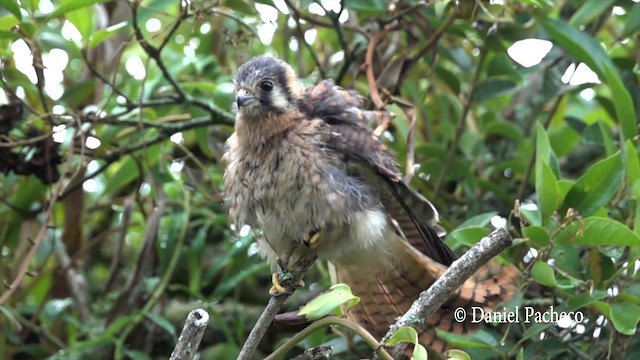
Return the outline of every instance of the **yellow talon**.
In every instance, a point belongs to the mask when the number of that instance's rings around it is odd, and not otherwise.
[[[280,274],[276,272],[272,274],[272,286],[269,291],[269,294],[273,296],[279,296],[286,293],[287,292],[286,288],[281,285],[280,282]]]
[[[280,284],[280,273],[277,272],[272,274],[272,286],[269,291],[269,294],[276,297],[285,294],[291,294],[294,290],[290,290],[286,287],[291,287],[294,289],[303,288],[306,285],[302,279],[295,284],[291,285],[285,280],[285,284]]]
[[[308,235],[310,236],[308,236],[303,239],[305,243],[305,245],[314,250],[316,249],[320,242],[320,231],[315,231],[312,233]]]

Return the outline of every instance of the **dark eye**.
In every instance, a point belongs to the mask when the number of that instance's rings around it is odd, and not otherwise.
[[[273,88],[273,83],[270,81],[262,81],[260,85],[260,87],[263,91],[268,92],[270,92]]]

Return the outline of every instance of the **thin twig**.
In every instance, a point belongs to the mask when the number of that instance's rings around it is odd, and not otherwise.
[[[329,316],[314,322],[307,327],[290,338],[274,352],[264,359],[267,360],[274,360],[282,357],[297,344],[312,333],[318,330],[329,326],[336,325],[349,329],[360,336],[373,350],[377,352],[382,359],[389,360],[393,359],[384,347],[383,348],[376,338],[365,329],[358,324],[351,320],[341,318],[334,316]]]
[[[482,239],[457,260],[453,262],[443,275],[427,290],[422,292],[417,300],[415,300],[409,310],[402,315],[384,336],[381,343],[385,343],[398,329],[408,326],[413,328],[420,332],[424,322],[415,319],[423,320],[427,319],[441,307],[460,286],[482,266],[488,262],[495,256],[511,245],[513,240],[510,234],[502,227]],[[406,350],[407,343],[400,343],[389,351],[394,358],[398,358]],[[373,359],[380,359],[376,354]]]
[[[270,326],[281,307],[291,294],[283,294],[279,296],[272,296],[250,333],[243,346],[238,356],[237,360],[247,360],[251,359],[254,352]],[[315,262],[317,255],[311,252],[300,258],[289,271],[291,275],[290,283],[294,284],[299,282],[303,277],[306,272]]]
[[[399,22],[393,22],[383,27],[378,33],[374,35],[367,49],[364,66],[370,91],[371,91],[370,96],[377,110],[378,109],[382,109],[385,105],[383,101],[381,100],[376,82],[373,66],[373,56],[378,43],[383,39],[387,32],[395,30],[399,27]]]

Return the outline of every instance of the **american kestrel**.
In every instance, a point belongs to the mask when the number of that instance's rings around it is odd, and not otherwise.
[[[329,261],[333,267],[332,281],[348,284],[361,301],[348,315],[376,336],[382,337],[396,318],[405,312],[420,293],[431,285],[455,259],[455,254],[442,240],[445,231],[438,225],[438,213],[430,202],[402,181],[402,176],[392,156],[366,125],[373,120],[389,116],[384,112],[362,110],[362,97],[355,92],[342,89],[327,79],[308,89],[300,83],[294,70],[286,63],[273,57],[259,56],[242,65],[236,74],[235,131],[228,140],[224,158],[227,164],[224,181],[229,217],[238,227],[247,224],[264,232],[259,244],[262,255],[272,261],[287,254],[293,260],[305,252],[315,251],[319,259]],[[491,262],[465,283],[439,311],[428,320],[420,341],[441,351],[445,343],[435,338],[435,327],[458,333],[466,332],[476,324],[454,321],[452,309],[479,307],[492,310],[500,303],[510,299],[516,290],[518,271],[513,265],[503,266]],[[283,290],[274,280],[274,292]]]

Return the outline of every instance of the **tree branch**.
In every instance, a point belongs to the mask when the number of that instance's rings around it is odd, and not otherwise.
[[[190,312],[184,325],[176,345],[170,357],[170,360],[190,360],[194,358],[207,326],[209,318],[209,314],[204,309],[195,309]]]
[[[384,344],[399,328],[409,326],[420,332],[425,319],[427,319],[440,308],[461,285],[483,265],[512,244],[513,238],[505,229],[500,228],[483,238],[452,264],[443,275],[427,290],[422,292],[418,299],[414,301],[410,309],[393,324],[380,342]],[[393,358],[397,358],[406,350],[407,343],[401,343],[391,348],[390,352]],[[379,359],[376,353],[373,359]]]
[[[245,342],[238,356],[237,360],[250,360],[257,347],[280,309],[285,302],[295,289],[291,289],[291,293],[271,297],[269,302],[258,319]],[[314,253],[309,253],[297,261],[289,271],[291,276],[289,282],[291,284],[297,283],[301,280],[308,269],[314,264],[318,256]]]

